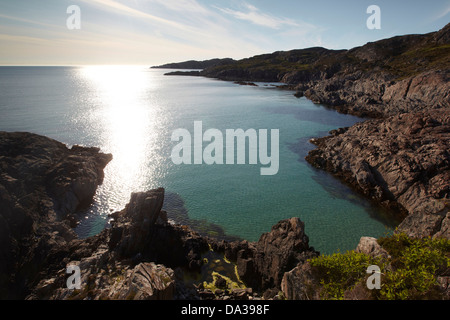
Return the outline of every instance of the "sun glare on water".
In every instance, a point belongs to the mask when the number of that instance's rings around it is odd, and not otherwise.
[[[154,126],[159,122],[156,102],[147,96],[156,85],[143,67],[127,66],[89,66],[80,69],[80,74],[92,89],[95,108],[91,111],[93,120],[91,126],[95,127],[100,125],[103,145],[101,151],[112,153],[114,158],[105,169],[105,182],[102,186],[104,195],[100,195],[97,200],[104,207],[116,210],[120,209],[127,203],[131,192],[140,191],[153,173],[149,171],[158,166],[151,163],[159,160],[153,154],[158,137],[158,133]]]

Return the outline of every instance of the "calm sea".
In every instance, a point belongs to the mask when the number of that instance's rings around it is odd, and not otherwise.
[[[303,159],[313,147],[308,141],[311,137],[324,136],[330,130],[354,124],[363,119],[341,114],[303,98],[295,98],[291,92],[277,89],[272,85],[260,83],[258,87],[237,85],[233,83],[198,77],[164,76],[167,71],[134,66],[91,66],[87,67],[0,67],[0,131],[27,131],[51,137],[70,146],[75,144],[100,147],[102,151],[112,153],[114,158],[106,168],[104,184],[99,188],[93,206],[81,215],[82,221],[76,231],[81,238],[93,235],[108,226],[108,214],[124,207],[132,192],[163,186],[166,190],[165,208],[172,219],[189,224],[202,233],[222,237],[236,237],[255,241],[280,220],[297,216],[305,222],[310,244],[323,253],[329,253],[354,249],[361,236],[382,236],[391,231],[393,226],[382,210],[377,209],[326,173],[314,169]],[[194,121],[203,121],[203,130],[214,128],[223,132],[227,129],[279,129],[279,170],[276,176],[260,176],[260,165],[174,165],[169,157],[176,142],[171,142],[171,134],[175,129],[184,128],[193,133]]]

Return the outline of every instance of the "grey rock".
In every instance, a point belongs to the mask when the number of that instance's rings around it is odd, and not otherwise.
[[[378,258],[389,259],[390,257],[387,251],[381,247],[378,243],[376,238],[370,237],[361,237],[361,238],[355,250],[357,252],[366,254],[375,258]]]

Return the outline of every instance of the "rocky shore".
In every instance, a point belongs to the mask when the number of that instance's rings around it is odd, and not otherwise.
[[[390,209],[397,220],[402,220],[398,230],[413,236],[440,236],[449,237],[449,187],[450,176],[449,169],[450,157],[449,153],[450,79],[450,23],[440,30],[422,35],[404,35],[378,41],[348,50],[330,50],[323,48],[313,48],[277,52],[255,56],[202,70],[198,75],[243,83],[251,81],[274,82],[279,81],[285,83],[282,88],[292,90],[297,98],[305,97],[316,103],[323,104],[340,112],[375,119],[330,132],[331,136],[310,140],[318,147],[305,158],[312,166],[330,172],[379,205]]]
[[[0,132],[0,164],[2,171],[0,178],[0,235],[0,261],[1,299],[207,299],[212,298],[235,299],[272,298],[277,296],[284,273],[303,261],[318,254],[309,246],[303,223],[297,218],[281,221],[269,232],[262,235],[258,242],[217,240],[201,236],[186,226],[176,224],[168,220],[166,212],[162,210],[165,192],[163,188],[130,194],[130,201],[122,211],[112,213],[111,227],[94,236],[79,240],[73,230],[76,211],[87,206],[91,203],[97,187],[103,181],[103,169],[112,158],[110,154],[102,154],[99,149],[74,146],[69,149],[63,144],[49,138],[29,133]],[[243,287],[228,287],[220,275],[216,275],[213,284],[222,290],[215,292],[203,287],[203,281],[193,285],[184,280],[187,274],[202,274],[206,263],[205,254],[212,252],[232,265],[240,282],[247,285]],[[67,288],[68,275],[66,271],[70,265],[79,266],[82,286],[79,290]]]
[[[123,210],[113,213],[111,227],[88,239],[78,239],[72,228],[76,223],[76,212],[90,205],[97,189],[103,179],[103,169],[112,159],[112,155],[101,153],[98,148],[65,145],[49,138],[25,132],[0,132],[0,299],[282,299],[319,299],[321,283],[308,260],[320,256],[309,244],[303,223],[297,217],[281,221],[275,225],[256,242],[240,241],[221,241],[200,235],[188,227],[171,222],[162,208],[165,194],[164,188],[134,193]],[[335,51],[318,48],[275,53],[209,67],[202,71],[200,75],[247,83],[254,81],[285,81],[298,97],[303,96],[341,111],[376,118],[330,132],[330,136],[311,140],[317,147],[305,159],[315,167],[330,172],[375,202],[390,209],[403,220],[397,230],[413,237],[449,238],[450,124],[449,74],[450,24],[441,30],[427,35],[403,36],[371,43],[359,48]],[[233,280],[217,273],[209,275],[213,283],[187,281],[194,274],[201,278],[211,261],[205,257],[212,253],[234,269]],[[373,239],[363,238],[355,251],[375,257],[390,255]],[[67,289],[67,268],[70,264],[80,268],[81,285],[80,289]],[[436,270],[445,297],[450,298],[450,273],[445,268]],[[348,298],[368,297],[367,290],[356,287],[346,293]],[[448,251],[447,242],[438,247]]]
[[[396,115],[383,120],[372,120],[357,124],[351,127],[332,131],[330,136],[311,140],[318,148],[311,151],[305,159],[315,167],[325,170],[340,178],[373,201],[396,212],[403,220],[398,227],[398,231],[414,237],[439,236],[450,238],[450,218],[449,209],[450,179],[450,109],[444,108]]]

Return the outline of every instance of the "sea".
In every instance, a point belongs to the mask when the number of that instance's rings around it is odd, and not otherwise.
[[[362,236],[380,237],[391,233],[396,224],[384,210],[374,205],[326,172],[315,169],[305,161],[305,157],[315,146],[309,142],[310,138],[325,136],[331,130],[352,125],[365,119],[342,114],[304,98],[296,98],[291,91],[279,89],[280,83],[257,83],[257,87],[202,77],[163,75],[172,70],[152,69],[147,66],[104,66],[28,67],[0,67],[0,131],[25,131],[47,136],[71,146],[76,145],[99,147],[102,152],[113,154],[113,160],[106,166],[104,182],[98,189],[91,208],[78,213],[81,222],[75,230],[81,239],[94,235],[110,225],[110,213],[123,209],[128,202],[132,193],[160,187],[166,188],[164,208],[170,220],[188,225],[202,234],[227,240],[240,239],[255,241],[280,220],[297,217],[304,222],[310,245],[323,254],[354,250]],[[170,155],[178,142],[172,139],[173,132],[181,128],[194,134],[194,122],[201,122],[203,131],[211,129],[225,133],[229,129],[279,130],[279,169],[275,175],[261,175],[261,164],[251,164],[249,160],[242,164],[175,164]]]

